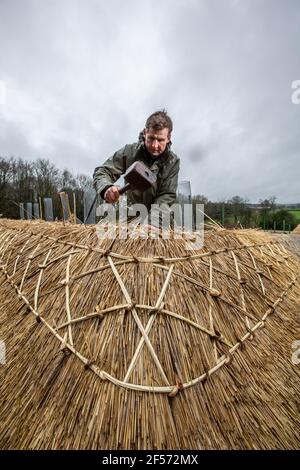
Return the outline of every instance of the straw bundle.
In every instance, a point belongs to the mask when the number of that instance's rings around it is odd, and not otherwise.
[[[262,233],[246,230],[229,231],[217,230],[206,233],[204,247],[197,251],[186,251],[185,240],[98,240],[94,228],[51,223],[0,220],[0,338],[6,344],[6,364],[0,366],[0,448],[5,449],[240,449],[300,448],[299,389],[300,365],[292,363],[293,341],[299,340],[300,262],[282,242]]]

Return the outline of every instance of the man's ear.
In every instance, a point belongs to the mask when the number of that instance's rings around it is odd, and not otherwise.
[[[144,128],[143,131],[143,136],[146,137],[146,128]]]

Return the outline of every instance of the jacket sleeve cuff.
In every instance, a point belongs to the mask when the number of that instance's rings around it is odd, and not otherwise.
[[[114,186],[112,185],[108,185],[104,186],[104,188],[99,190],[98,193],[102,199],[104,199],[104,195],[106,191],[109,187]]]

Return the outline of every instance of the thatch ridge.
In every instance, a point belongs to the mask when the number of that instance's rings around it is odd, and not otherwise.
[[[218,231],[207,234],[204,248],[196,252],[186,252],[184,240],[107,240],[99,243],[94,228],[59,224],[19,222],[2,220],[0,224],[0,299],[4,300],[0,313],[0,333],[8,345],[7,355],[14,357],[0,371],[3,376],[0,391],[4,393],[0,416],[0,447],[7,448],[272,448],[297,448],[299,427],[295,378],[299,379],[299,369],[291,364],[289,350],[300,325],[295,313],[299,307],[299,262],[280,240],[256,231]],[[275,399],[278,392],[279,406],[271,407],[268,398]],[[270,365],[270,352],[273,348],[277,363]],[[258,433],[254,420],[262,427]],[[19,380],[20,390],[14,387]],[[32,393],[25,391],[28,384]]]
[[[292,233],[296,235],[300,235],[300,224],[298,224],[295,229],[294,229]]]

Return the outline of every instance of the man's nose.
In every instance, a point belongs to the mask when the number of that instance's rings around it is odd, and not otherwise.
[[[158,140],[156,139],[154,140],[153,141],[153,147],[156,147],[154,148],[158,147]]]

